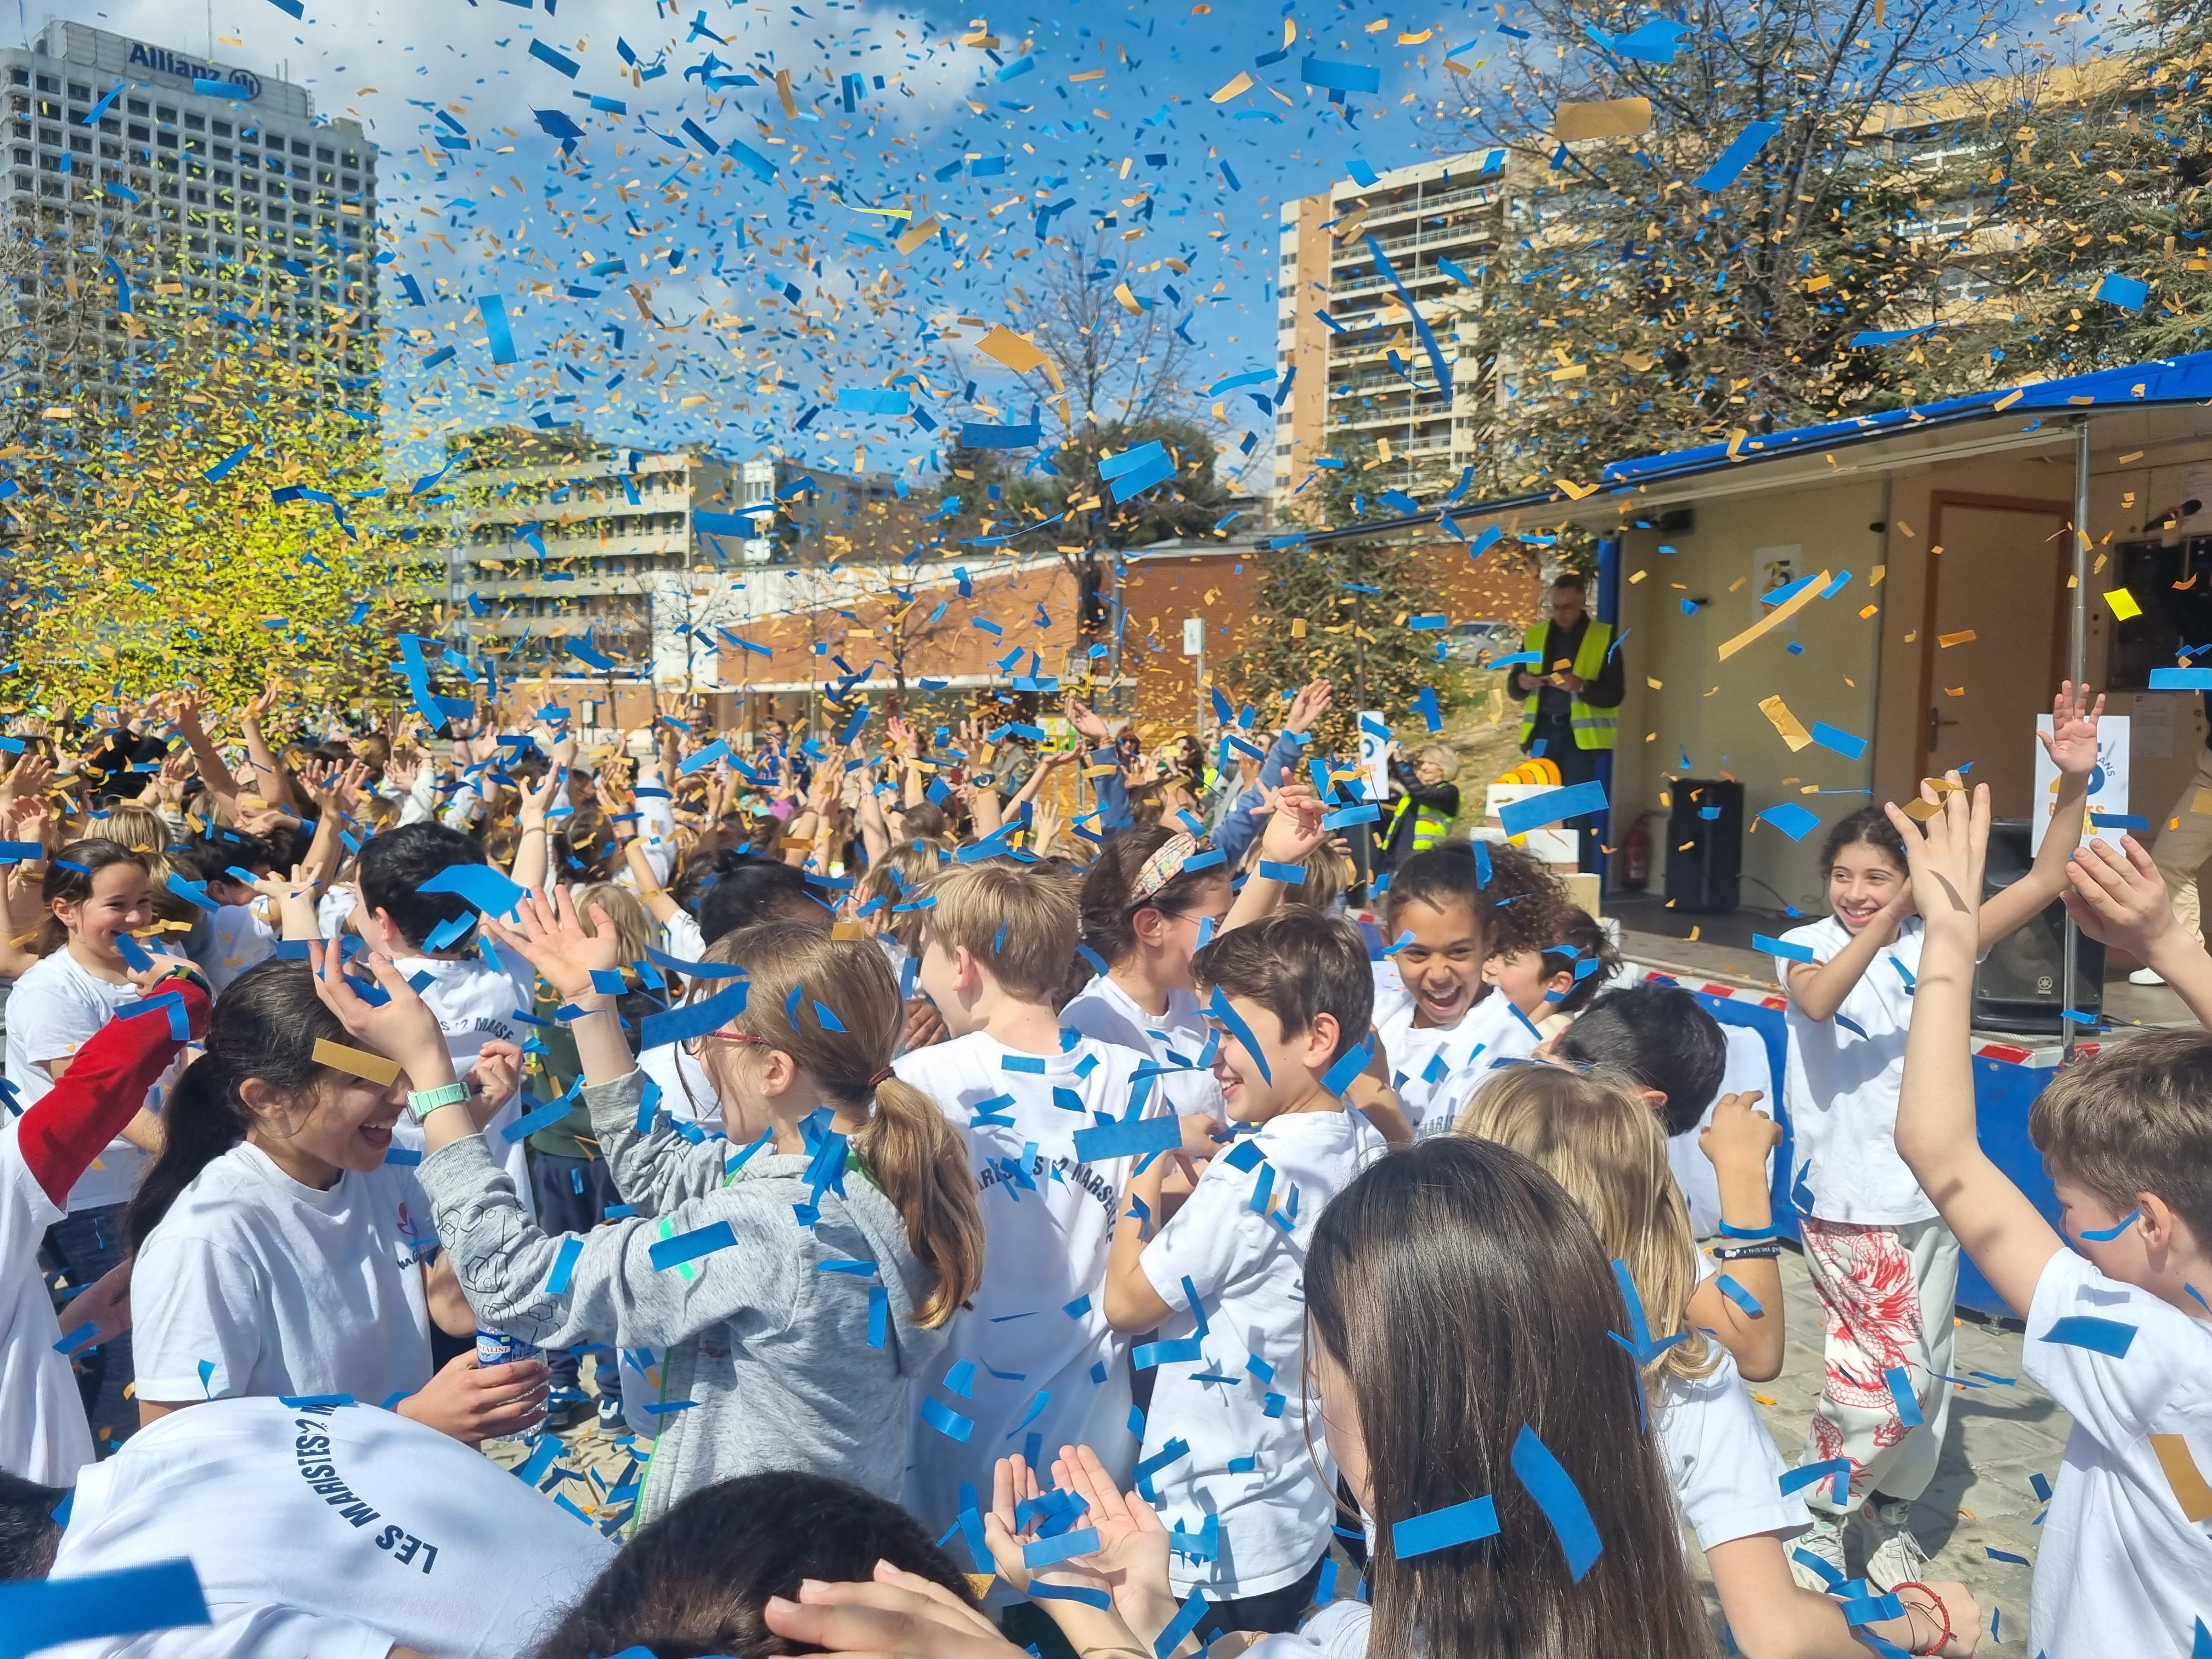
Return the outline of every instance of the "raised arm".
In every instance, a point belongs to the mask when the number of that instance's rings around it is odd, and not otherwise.
[[[280,687],[270,686],[252,700],[240,717],[240,726],[259,792],[273,805],[297,812],[299,804],[289,775],[265,742],[261,723],[263,716],[271,711],[283,694]]]
[[[2063,897],[2069,912],[2087,936],[2129,952],[2160,975],[2202,1024],[2212,1025],[2212,963],[2200,939],[2183,931],[2172,915],[2163,878],[2150,854],[2130,836],[2117,848],[2100,837],[2081,848],[2067,866],[2070,889]]]
[[[1784,1328],[1782,1283],[1778,1257],[1744,1256],[1720,1261],[1721,1273],[1698,1285],[1687,1307],[1691,1325],[1711,1331],[1735,1358],[1745,1379],[1762,1382],[1779,1376],[1783,1365]],[[1772,1119],[1752,1109],[1760,1091],[1723,1096],[1699,1138],[1700,1149],[1715,1166],[1722,1223],[1729,1229],[1718,1249],[1771,1247],[1773,1237],[1767,1158],[1783,1133]],[[1727,1293],[1719,1281],[1723,1273],[1757,1309],[1756,1313]]]
[[[1909,880],[1827,963],[1793,964],[1789,972],[1789,988],[1801,1012],[1812,1019],[1824,1021],[1832,1018],[1880,951],[1895,941],[1903,921],[1911,914],[1916,900],[1913,884]]]
[[[1325,811],[1318,797],[1307,786],[1295,785],[1272,793],[1267,808],[1270,815],[1260,843],[1260,859],[1263,865],[1297,866],[1329,840],[1331,832],[1322,826]],[[1261,919],[1279,907],[1290,884],[1258,868],[1245,878],[1243,885],[1220,929],[1224,933]]]
[[[1895,1128],[1895,1147],[1978,1269],[2015,1312],[2027,1313],[2042,1271],[2064,1241],[1982,1149],[1978,1139],[1970,1033],[1980,894],[1990,815],[1987,786],[1946,793],[1924,831],[1893,803],[1887,811],[1904,841],[1926,926]]]
[[[2052,702],[2052,733],[2038,737],[2060,771],[2060,779],[2050,823],[2031,869],[2025,877],[1985,899],[1979,916],[1979,946],[1984,951],[2023,925],[2069,889],[2067,866],[2079,836],[2089,780],[2097,766],[2099,720],[2106,701],[2100,693],[2092,704],[2087,686],[2064,682]]]
[[[204,693],[189,688],[175,695],[172,710],[179,732],[191,751],[207,791],[234,805],[240,787],[202,722]]]

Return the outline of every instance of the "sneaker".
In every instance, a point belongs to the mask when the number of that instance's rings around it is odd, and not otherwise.
[[[599,1426],[611,1431],[619,1431],[625,1425],[621,1397],[603,1395],[599,1399],[597,1411]]]
[[[1876,1542],[1868,1557],[1865,1577],[1886,1593],[1900,1583],[1925,1581],[1931,1559],[1908,1525],[1910,1502],[1895,1501],[1868,1505]]]
[[[1850,1577],[1845,1558],[1845,1536],[1848,1518],[1814,1512],[1811,1529],[1791,1541],[1790,1575],[1800,1588],[1824,1595]]]
[[[2154,969],[2145,967],[2132,971],[2128,976],[2130,984],[2148,987],[2166,985],[2166,981]]]

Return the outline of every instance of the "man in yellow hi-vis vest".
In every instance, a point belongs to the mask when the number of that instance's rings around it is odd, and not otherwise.
[[[1525,701],[1520,738],[1523,750],[1551,760],[1559,766],[1562,784],[1570,786],[1597,777],[1597,755],[1614,748],[1620,705],[1626,693],[1623,654],[1613,647],[1613,629],[1587,615],[1585,579],[1571,572],[1560,574],[1550,591],[1550,619],[1535,622],[1525,633],[1522,648],[1539,660],[1516,666],[1510,676],[1511,690]],[[1602,822],[1580,820],[1583,866],[1589,869]]]

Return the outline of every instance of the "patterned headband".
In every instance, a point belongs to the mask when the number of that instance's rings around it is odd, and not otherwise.
[[[1133,885],[1130,908],[1133,909],[1148,902],[1170,883],[1200,851],[1200,841],[1188,833],[1176,832],[1146,860]]]

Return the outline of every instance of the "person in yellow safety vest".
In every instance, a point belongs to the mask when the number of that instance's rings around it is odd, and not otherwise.
[[[1397,754],[1395,743],[1388,752],[1388,769],[1397,799],[1383,836],[1384,866],[1392,869],[1413,853],[1426,851],[1447,839],[1460,808],[1460,791],[1449,779],[1454,761],[1449,751],[1432,744],[1419,752],[1417,766],[1410,766]]]
[[[1563,787],[1590,781],[1597,776],[1597,755],[1615,747],[1619,708],[1626,693],[1623,653],[1614,648],[1613,628],[1588,616],[1584,578],[1570,571],[1558,577],[1550,592],[1550,619],[1535,622],[1524,634],[1522,649],[1537,660],[1515,666],[1509,681],[1511,694],[1526,699],[1519,739],[1524,751],[1548,758],[1559,767]],[[1581,819],[1585,868],[1601,824]]]

